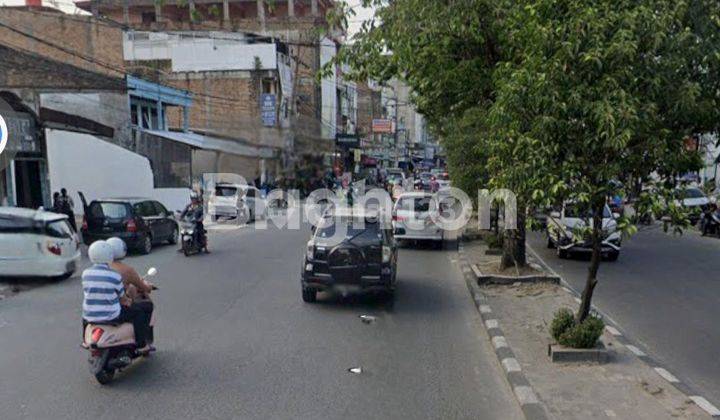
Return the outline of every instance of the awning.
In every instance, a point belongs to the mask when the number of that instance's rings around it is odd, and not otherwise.
[[[199,134],[190,132],[180,132],[160,130],[144,130],[149,134],[192,146],[199,149],[217,151],[242,156],[264,158],[271,158],[275,156],[275,152],[272,148],[262,147],[243,144],[229,140]]]

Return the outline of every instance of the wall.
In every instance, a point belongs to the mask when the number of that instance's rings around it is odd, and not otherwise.
[[[182,209],[189,201],[190,189],[153,189],[153,177],[149,162],[146,158],[93,136],[85,134],[59,130],[45,129],[51,191],[58,191],[63,187],[67,188],[75,202],[75,213],[82,214],[82,205],[76,191],[82,191],[89,200],[100,198],[129,196],[154,198],[161,202],[171,211]]]

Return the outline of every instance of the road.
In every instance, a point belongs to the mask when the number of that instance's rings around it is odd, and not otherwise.
[[[694,229],[679,237],[664,233],[659,224],[651,227],[642,227],[640,232],[624,242],[619,261],[603,263],[600,268],[598,285],[594,294],[594,304],[619,324],[630,339],[640,344],[646,352],[666,366],[673,374],[698,391],[716,405],[720,407],[720,360],[717,355],[720,344],[720,257],[720,239],[700,236]],[[555,250],[547,249],[544,233],[531,233],[527,241],[553,269],[566,279],[575,290],[582,291],[589,261],[585,259],[560,260],[555,254]]]
[[[44,419],[313,418],[465,418],[516,419],[523,418],[486,336],[461,275],[453,262],[455,252],[426,249],[404,249],[400,250],[399,287],[394,305],[360,297],[336,298],[321,295],[318,305],[301,302],[298,276],[309,230],[244,230],[211,233],[212,254],[185,258],[170,247],[158,248],[150,256],[128,258],[128,262],[143,271],[152,265],[158,268],[156,301],[158,313],[156,332],[157,353],[120,374],[110,386],[99,386],[87,371],[85,352],[79,347],[81,291],[78,277],[61,283],[43,285],[0,302],[0,417],[7,419]],[[357,317],[362,314],[377,316],[375,323],[365,324]],[[348,372],[350,367],[362,367],[361,375]]]

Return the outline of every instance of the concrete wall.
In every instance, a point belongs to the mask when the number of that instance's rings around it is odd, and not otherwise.
[[[67,188],[75,202],[75,212],[82,215],[82,206],[76,191],[82,191],[88,200],[110,197],[135,196],[154,198],[161,202],[171,211],[182,209],[189,201],[190,189],[154,189],[153,184],[153,176],[148,159],[91,135],[52,129],[45,129],[51,191],[58,191],[63,187]]]

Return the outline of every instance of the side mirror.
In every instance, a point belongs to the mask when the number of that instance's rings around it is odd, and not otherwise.
[[[157,275],[157,269],[155,267],[151,267],[148,271],[146,275],[146,277],[152,277],[156,275]]]
[[[552,211],[551,213],[550,211],[550,217],[555,218],[560,218],[561,216],[560,212],[556,211]]]
[[[620,218],[620,214],[616,212],[614,212],[613,211],[612,216],[614,219],[618,219]]]

